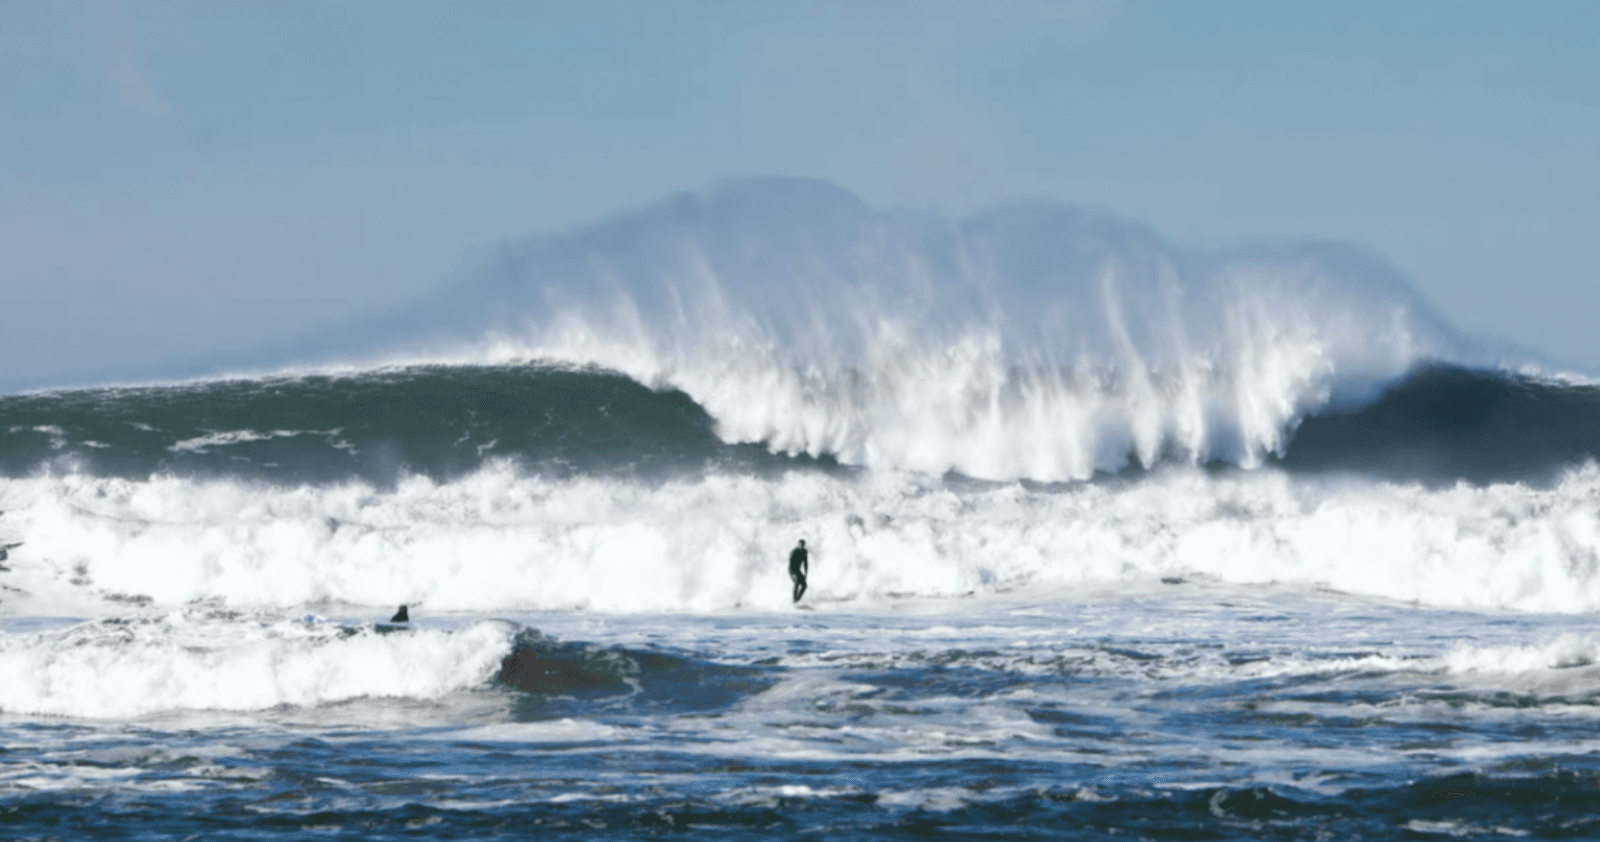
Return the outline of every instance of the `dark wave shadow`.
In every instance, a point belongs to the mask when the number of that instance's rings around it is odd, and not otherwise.
[[[1443,365],[1423,367],[1385,391],[1377,401],[1358,411],[1309,417],[1299,426],[1286,453],[1275,464],[1294,472],[1349,472],[1399,481],[1418,481],[1429,484],[1521,482],[1544,487],[1558,480],[1567,469],[1600,459],[1600,387],[1559,384],[1523,376]]]
[[[517,692],[520,697],[511,715],[518,721],[532,721],[578,715],[587,717],[602,709],[614,713],[707,713],[725,709],[742,699],[772,687],[775,668],[719,664],[681,653],[600,646],[554,640],[531,628],[520,632],[493,680],[498,685]]]

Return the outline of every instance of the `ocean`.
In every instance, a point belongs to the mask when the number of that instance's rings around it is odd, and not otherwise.
[[[1600,829],[1600,387],[1585,375],[1453,330],[1381,259],[1352,247],[1310,244],[1202,252],[1174,248],[1143,227],[1073,206],[1024,203],[963,220],[873,211],[844,191],[814,182],[762,178],[682,196],[572,232],[512,243],[434,301],[296,343],[223,373],[0,394],[0,835],[13,840],[502,839],[1589,839]],[[793,604],[786,558],[799,539],[810,549],[809,591]]]

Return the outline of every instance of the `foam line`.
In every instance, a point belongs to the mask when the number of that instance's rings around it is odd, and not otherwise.
[[[1573,470],[1549,489],[1510,484],[1431,489],[1423,485],[1297,478],[1273,469],[1220,475],[1173,467],[1135,481],[1032,488],[1017,484],[949,484],[917,474],[792,472],[773,479],[722,474],[652,485],[588,477],[556,480],[528,477],[502,462],[446,483],[414,476],[385,491],[362,483],[276,488],[241,482],[160,477],[142,482],[71,475],[3,481],[10,526],[28,539],[7,564],[41,591],[148,597],[164,605],[212,598],[243,606],[295,606],[327,600],[376,605],[424,602],[433,610],[495,611],[561,609],[633,612],[787,608],[789,588],[783,558],[799,537],[814,550],[810,599],[860,601],[907,595],[938,597],[1038,586],[1196,575],[1237,583],[1293,582],[1438,606],[1575,613],[1600,609],[1600,527],[1592,503],[1600,493],[1600,468]]]

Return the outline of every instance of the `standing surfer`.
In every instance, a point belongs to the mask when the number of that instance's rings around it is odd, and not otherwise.
[[[796,548],[791,553],[789,559],[789,572],[794,584],[793,599],[797,604],[807,590],[808,553],[805,547],[805,541],[800,539]]]

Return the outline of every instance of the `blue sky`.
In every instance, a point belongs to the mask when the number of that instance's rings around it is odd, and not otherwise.
[[[1600,131],[1600,4],[1589,2],[1035,2],[427,2],[64,1],[0,3],[0,389],[81,382],[173,360],[203,359],[396,306],[453,279],[500,238],[569,227],[678,191],[741,175],[822,176],[882,207],[932,208],[958,215],[1022,196],[1087,203],[1147,222],[1175,243],[1209,246],[1294,238],[1354,240],[1386,253],[1458,327],[1502,336],[1600,370]]]

